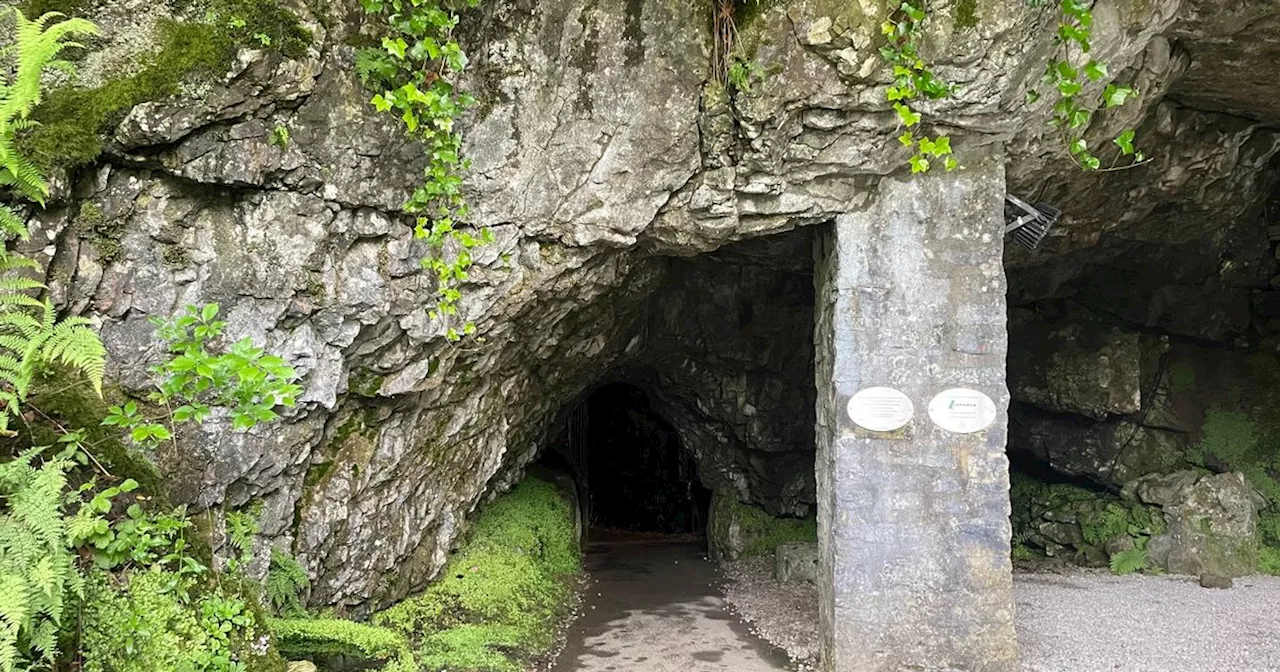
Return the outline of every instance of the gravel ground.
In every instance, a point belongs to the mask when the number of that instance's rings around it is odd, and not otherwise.
[[[786,652],[799,670],[814,669],[818,651],[817,612],[818,600],[816,586],[806,582],[782,584],[773,579],[774,561],[770,558],[750,558],[723,565],[727,581],[723,587],[726,599],[733,609],[747,624],[754,634]]]
[[[1201,589],[1194,578],[1138,575],[1119,577],[1100,571],[1072,570],[1061,573],[1020,573],[1015,575],[1016,620],[1024,672],[1280,672],[1280,577],[1249,577],[1236,580],[1232,590]],[[780,584],[773,579],[770,559],[749,559],[726,565],[726,599],[759,636],[787,651],[800,669],[812,667],[817,647],[817,596],[812,585]]]

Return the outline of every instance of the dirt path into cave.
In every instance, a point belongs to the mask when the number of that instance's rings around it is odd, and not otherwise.
[[[768,672],[787,669],[785,654],[751,635],[745,625],[730,613],[717,587],[720,578],[716,568],[706,559],[700,545],[693,543],[608,542],[587,545],[586,564],[592,580],[582,606],[583,614],[568,633],[567,645],[552,668],[552,672]]]

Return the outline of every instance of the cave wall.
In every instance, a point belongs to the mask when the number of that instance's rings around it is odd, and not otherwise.
[[[352,69],[354,45],[372,35],[354,2],[288,3],[316,37],[304,55],[292,60],[268,49],[240,49],[226,73],[130,111],[96,165],[56,179],[51,208],[34,216],[29,250],[50,263],[49,282],[61,306],[101,321],[114,384],[138,394],[148,386],[144,368],[160,357],[148,318],[173,314],[187,303],[219,301],[233,337],[250,336],[287,357],[303,376],[303,402],[280,423],[238,435],[217,418],[158,459],[176,500],[204,507],[262,502],[263,542],[291,548],[312,575],[314,602],[358,609],[385,603],[421,586],[436,573],[479,503],[512,484],[540,449],[554,416],[609,371],[628,366],[647,371],[672,421],[701,456],[705,479],[780,512],[802,512],[813,500],[802,440],[812,436],[812,404],[787,391],[813,370],[801,275],[756,273],[725,262],[686,269],[657,255],[689,256],[738,241],[823,222],[872,203],[879,178],[902,168],[895,119],[882,94],[888,78],[876,52],[883,3],[801,0],[770,4],[739,28],[768,74],[747,94],[730,95],[710,77],[710,9],[698,3],[664,0],[609,4],[572,0],[495,0],[462,17],[478,105],[463,122],[473,223],[491,228],[497,241],[480,249],[459,309],[485,338],[452,345],[428,314],[434,288],[416,264],[426,250],[398,209],[421,175],[421,149],[405,143],[396,121],[372,111]],[[1204,218],[1171,228],[1158,204],[1203,204],[1204,216],[1247,211],[1260,189],[1255,173],[1275,150],[1263,104],[1242,119],[1240,97],[1225,92],[1179,103],[1178,78],[1231,81],[1208,65],[1242,29],[1262,41],[1270,10],[1187,0],[1100,0],[1094,53],[1144,86],[1143,103],[1093,130],[1144,119],[1157,162],[1118,177],[1078,176],[1064,162],[1043,108],[1022,103],[1052,45],[1052,13],[1003,0],[978,0],[976,25],[959,25],[952,6],[938,7],[927,36],[940,74],[962,85],[955,97],[922,105],[927,114],[948,120],[956,147],[1006,148],[1009,183],[1020,193],[1048,191],[1071,214],[1040,258],[1009,257],[1012,267],[1029,269],[1013,290],[1023,303],[1056,299],[1097,258],[1121,259],[1154,231],[1197,231]],[[93,84],[128,66],[162,17],[183,15],[165,4],[104,0],[96,11],[105,31],[82,83]],[[726,282],[769,294],[745,321]],[[285,148],[269,142],[276,124],[291,129]],[[643,348],[645,333],[670,340],[671,349]]]

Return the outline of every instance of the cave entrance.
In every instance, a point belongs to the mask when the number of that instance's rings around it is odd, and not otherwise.
[[[699,481],[693,456],[684,446],[676,429],[653,408],[649,396],[640,388],[624,382],[611,382],[598,387],[582,402],[585,413],[586,467],[590,476],[586,490],[592,538],[624,536],[633,534],[698,535],[704,531],[711,494]]]

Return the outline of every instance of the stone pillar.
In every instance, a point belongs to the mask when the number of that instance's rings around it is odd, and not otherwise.
[[[972,161],[964,171],[884,178],[876,199],[865,210],[839,216],[816,243],[817,470],[820,541],[819,576],[822,669],[831,672],[932,671],[1003,672],[1016,670],[1017,653],[1013,619],[1007,455],[1006,286],[1002,263],[1004,174],[1001,160]],[[927,409],[933,396],[954,387],[984,392],[994,403],[995,421],[986,429],[972,433],[951,432],[933,422]],[[884,386],[903,392],[914,406],[914,417],[901,429],[873,433],[853,423],[847,406],[859,389]]]

